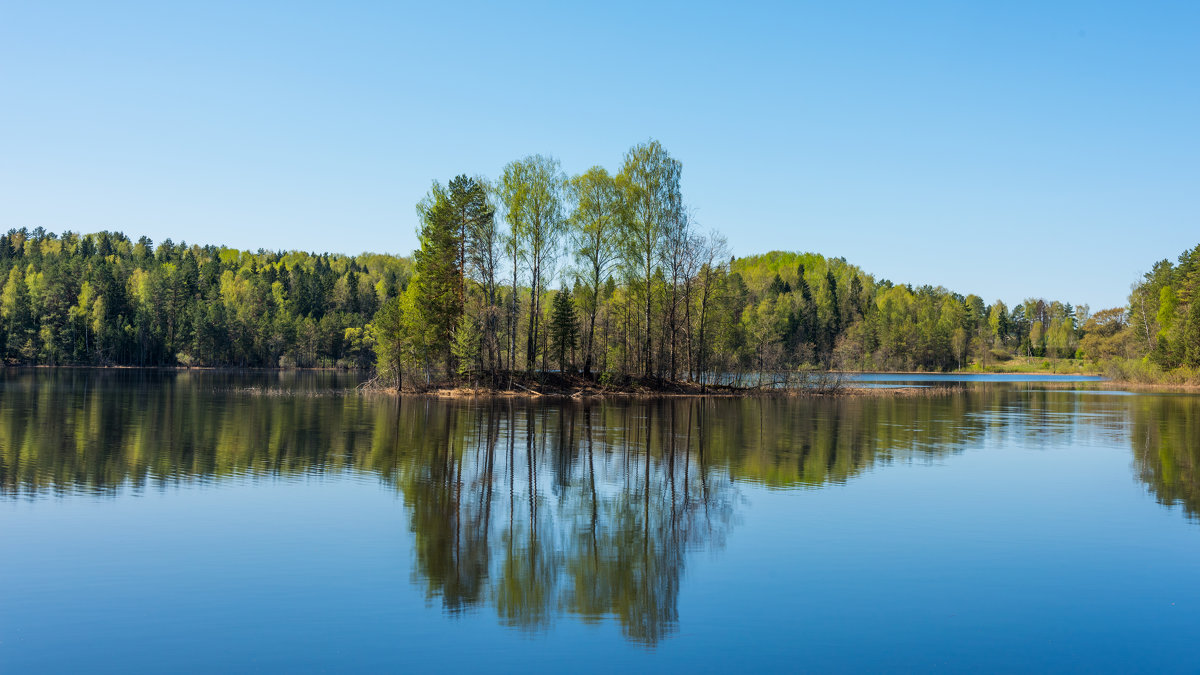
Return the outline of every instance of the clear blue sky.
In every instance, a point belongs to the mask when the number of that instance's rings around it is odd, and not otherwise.
[[[102,229],[247,248],[408,252],[416,245],[414,205],[431,183],[463,172],[495,177],[507,161],[532,153],[552,153],[572,173],[600,163],[615,171],[626,148],[654,136],[683,162],[685,195],[703,227],[723,230],[738,255],[777,249],[814,251],[846,259],[892,281],[934,284],[1012,302],[1034,293],[1099,307],[1121,304],[1139,272],[1200,242],[1200,2],[680,3],[525,4],[419,3],[68,2],[0,0],[0,226],[91,232]]]

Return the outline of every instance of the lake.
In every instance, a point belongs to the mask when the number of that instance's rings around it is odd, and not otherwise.
[[[0,375],[0,578],[0,671],[429,670],[449,671],[776,670],[1196,671],[1200,607],[1200,396],[1066,390],[1014,377],[897,398],[616,400],[571,402],[402,400],[353,393],[356,377],[336,374],[9,370]]]

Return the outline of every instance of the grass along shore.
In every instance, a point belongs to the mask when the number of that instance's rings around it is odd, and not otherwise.
[[[1031,357],[1015,357],[1007,361],[983,365],[977,362],[954,373],[994,373],[1103,376],[1111,384],[1152,388],[1200,388],[1200,369],[1183,366],[1172,369],[1163,369],[1147,358],[1131,359],[1117,357],[1095,361],[1080,359],[1058,359]]]

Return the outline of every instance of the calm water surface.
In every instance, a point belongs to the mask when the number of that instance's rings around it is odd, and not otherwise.
[[[557,403],[404,401],[339,393],[356,381],[332,375],[10,371],[0,377],[0,566],[0,671],[425,670],[941,670],[1196,671],[1200,604],[1200,397],[1038,389],[1036,383],[993,383],[916,398]]]
[[[1089,375],[1064,375],[1040,373],[898,373],[855,372],[841,374],[843,380],[854,383],[904,383],[919,384],[942,383],[1037,383],[1057,382],[1062,383],[1093,382],[1104,381],[1104,377]]]

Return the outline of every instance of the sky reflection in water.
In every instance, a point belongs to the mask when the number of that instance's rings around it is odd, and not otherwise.
[[[244,665],[293,668],[504,667],[897,668],[1178,668],[1190,662],[1190,629],[1200,627],[1200,583],[1192,580],[1198,552],[1200,397],[1110,396],[1000,384],[917,398],[566,403],[406,401],[332,393],[355,383],[332,375],[44,372],[13,373],[0,382],[0,518],[7,547],[0,573],[15,583],[0,613],[0,667],[208,669]]]

